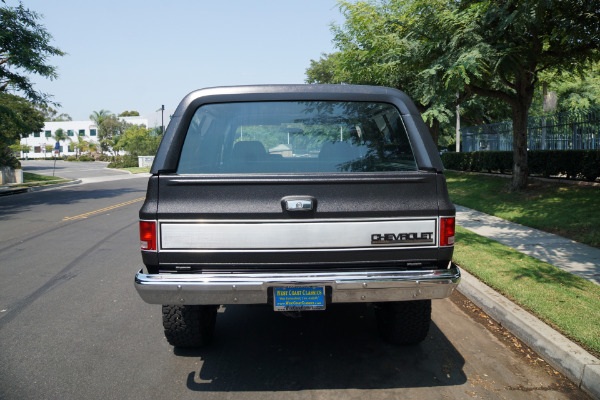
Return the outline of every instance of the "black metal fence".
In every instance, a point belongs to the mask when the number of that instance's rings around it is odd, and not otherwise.
[[[583,150],[600,149],[600,109],[590,109],[580,112],[561,113],[529,118],[527,136],[529,150]],[[493,150],[500,151],[512,151],[513,136],[511,120],[497,123],[465,128],[461,130],[462,151],[467,152]]]

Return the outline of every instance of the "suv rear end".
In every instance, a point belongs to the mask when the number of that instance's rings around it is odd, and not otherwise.
[[[223,304],[271,304],[276,311],[322,310],[330,303],[374,302],[382,336],[393,343],[412,344],[425,339],[430,321],[431,299],[448,297],[458,283],[461,273],[451,261],[454,242],[454,207],[448,198],[441,162],[425,125],[411,100],[399,90],[377,87],[341,85],[281,85],[214,88],[193,92],[180,103],[165,134],[151,171],[146,200],[140,212],[142,255],[146,270],[136,274],[136,290],[147,303],[162,304],[166,338],[175,346],[201,346],[211,340],[217,306]]]

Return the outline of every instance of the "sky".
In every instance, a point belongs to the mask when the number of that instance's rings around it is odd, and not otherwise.
[[[187,93],[205,87],[251,84],[287,84],[304,83],[306,70],[311,60],[333,51],[331,23],[341,24],[343,19],[335,0],[219,0],[170,0],[120,0],[91,1],[87,0],[23,0],[24,6],[43,15],[41,23],[53,37],[52,44],[68,54],[63,57],[51,57],[48,63],[58,67],[59,78],[52,81],[34,77],[35,89],[54,96],[53,100],[61,104],[60,113],[67,113],[75,120],[86,120],[92,112],[103,109],[118,114],[126,110],[134,110],[160,124],[160,106],[165,105],[167,112],[172,112]],[[6,5],[15,6],[19,2],[15,0],[6,0]]]

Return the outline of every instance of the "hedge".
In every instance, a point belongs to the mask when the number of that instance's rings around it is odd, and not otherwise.
[[[528,151],[528,165],[530,174],[547,177],[559,175],[564,175],[571,179],[582,179],[593,181],[600,176],[600,150],[576,150],[564,151],[547,150],[543,151]],[[498,172],[502,173],[512,171],[513,153],[509,151],[478,151],[480,152],[460,153],[448,152],[441,155],[445,168],[454,170],[484,172]]]

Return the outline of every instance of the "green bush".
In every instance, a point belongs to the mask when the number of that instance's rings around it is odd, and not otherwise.
[[[78,161],[82,161],[86,162],[95,161],[94,157],[87,155],[83,155],[79,157]]]
[[[128,155],[124,155],[126,156],[119,156],[113,157],[113,161],[109,163],[108,167],[111,168],[124,168],[137,167],[138,165],[138,158],[134,156]]]
[[[76,156],[71,156],[73,155],[69,156],[66,159],[66,161],[77,161],[77,160]]]
[[[2,148],[0,147],[0,168],[2,166],[6,166],[11,167],[14,169],[19,169],[21,168],[21,164],[19,160],[15,157],[12,151],[7,147]],[[2,145],[0,141],[0,146]]]
[[[528,151],[528,166],[530,175],[541,175],[545,177],[564,175],[571,179],[582,179],[593,181],[600,176],[600,150],[572,150],[568,151],[550,150],[543,151]],[[497,151],[479,151],[481,152],[459,153],[450,152],[440,155],[445,168],[453,170],[483,172],[506,172],[512,170],[513,153],[508,151],[503,152]]]
[[[96,160],[98,161],[102,161],[106,162],[107,161],[111,161],[111,157],[105,154],[97,154],[96,156]]]

